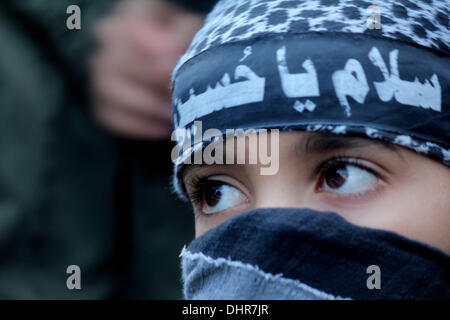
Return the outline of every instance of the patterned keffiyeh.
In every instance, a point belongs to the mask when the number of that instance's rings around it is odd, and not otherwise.
[[[450,80],[449,45],[450,37],[448,13],[449,1],[359,1],[319,0],[303,1],[221,0],[209,15],[204,26],[195,37],[189,49],[179,62],[173,74],[173,99],[174,127],[195,131],[195,121],[201,121],[203,130],[213,128],[225,133],[226,129],[263,129],[300,130],[358,135],[388,141],[411,149],[450,165],[450,123],[449,92]],[[191,140],[189,148],[182,148],[175,166],[174,187],[183,198],[184,190],[180,180],[184,159],[211,142],[202,141],[196,145]]]

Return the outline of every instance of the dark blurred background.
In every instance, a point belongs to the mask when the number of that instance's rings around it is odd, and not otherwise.
[[[214,2],[206,1],[156,1],[143,11],[144,0],[0,0],[0,299],[177,299],[182,298],[178,256],[182,246],[193,238],[193,220],[189,204],[178,201],[170,189],[171,164],[169,73]],[[68,290],[66,269],[70,264],[81,267],[81,290]],[[69,30],[66,25],[68,6],[75,4],[81,8],[81,30]],[[150,20],[149,33],[138,24],[128,30],[123,18],[129,22]],[[125,9],[133,2],[142,4],[132,10]],[[136,60],[128,49],[135,47],[138,52]],[[137,19],[133,18],[133,12],[146,12]],[[133,39],[137,42],[123,45],[124,39]],[[170,40],[166,46],[159,43],[160,39]]]

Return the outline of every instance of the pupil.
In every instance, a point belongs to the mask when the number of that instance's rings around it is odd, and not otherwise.
[[[346,181],[348,177],[348,172],[346,168],[346,165],[340,165],[333,168],[326,173],[325,180],[328,186],[331,188],[335,189],[341,187]]]
[[[222,195],[221,186],[222,188],[223,183],[216,181],[210,181],[207,186],[206,184],[204,198],[207,205],[210,206],[216,206],[219,201]]]

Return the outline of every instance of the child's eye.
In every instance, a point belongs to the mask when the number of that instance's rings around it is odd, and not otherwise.
[[[244,194],[236,188],[228,184],[218,180],[207,179],[209,180],[204,181],[202,186],[199,191],[198,189],[199,195],[198,194],[200,210],[205,214],[212,214],[220,212],[232,208],[241,204],[247,200]]]
[[[350,194],[355,194],[362,193],[373,188],[380,179],[368,169],[365,169],[359,166],[346,163],[339,163],[330,165],[324,169],[322,171],[319,188],[322,191],[343,194],[343,195]]]

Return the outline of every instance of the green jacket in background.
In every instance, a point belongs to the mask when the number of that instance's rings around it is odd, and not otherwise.
[[[181,295],[178,254],[182,246],[193,237],[193,219],[188,206],[177,201],[171,192],[169,183],[171,174],[170,143],[154,143],[124,140],[108,135],[96,126],[89,116],[88,80],[85,61],[91,47],[90,35],[95,22],[107,12],[113,1],[107,0],[1,0],[0,5],[0,283],[0,299],[95,299],[118,298],[153,299],[179,299]],[[73,3],[80,6],[82,13],[82,30],[66,29],[66,8]],[[69,290],[66,285],[68,265],[78,265],[81,269],[81,290]]]

